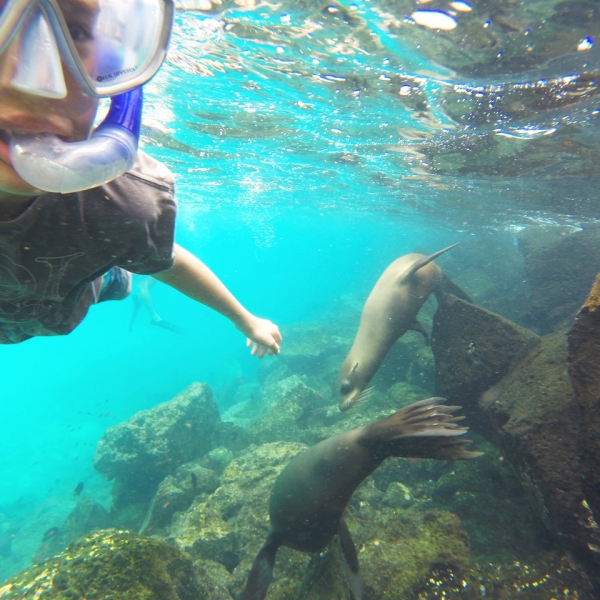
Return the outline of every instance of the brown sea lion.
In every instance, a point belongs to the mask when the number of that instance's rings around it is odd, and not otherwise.
[[[271,532],[253,564],[241,600],[264,600],[271,578],[277,549],[282,545],[307,553],[320,552],[337,534],[355,600],[364,598],[355,547],[342,515],[356,488],[369,475],[389,456],[432,458],[446,460],[474,458],[482,453],[469,451],[462,448],[471,441],[455,437],[465,434],[467,429],[456,424],[463,418],[452,414],[461,407],[440,405],[444,398],[431,398],[410,405],[388,417],[329,438],[309,448],[292,459],[278,477],[271,492],[270,503]]]
[[[368,398],[367,385],[380,366],[391,346],[410,329],[420,332],[427,338],[427,333],[417,319],[417,314],[430,295],[442,282],[442,272],[432,260],[459,244],[455,244],[428,256],[412,253],[398,258],[387,267],[373,288],[364,306],[358,331],[349,353],[342,365],[339,376],[339,407],[343,412],[354,406],[359,399],[364,400]]]

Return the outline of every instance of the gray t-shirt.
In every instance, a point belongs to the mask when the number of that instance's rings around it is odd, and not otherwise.
[[[140,151],[132,170],[109,183],[93,189],[71,194],[46,193],[36,198],[26,211],[12,221],[0,221],[0,343],[18,343],[35,335],[66,335],[82,321],[95,298],[92,282],[115,265],[134,273],[152,274],[172,267],[176,207],[173,176],[167,167]]]

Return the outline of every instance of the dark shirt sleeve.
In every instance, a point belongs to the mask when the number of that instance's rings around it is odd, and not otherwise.
[[[139,274],[153,274],[171,268],[174,262],[173,253],[175,223],[177,208],[175,198],[173,177],[169,170],[161,164],[142,153],[134,168],[110,185],[109,195],[112,201],[119,205],[122,221],[118,227],[119,242],[116,246],[122,249],[116,258],[115,264],[131,272]]]
[[[173,266],[174,258],[173,252],[176,211],[176,203],[172,200],[160,202],[158,213],[140,227],[138,243],[131,247],[124,258],[120,260],[118,266],[137,274],[152,274],[169,269]]]

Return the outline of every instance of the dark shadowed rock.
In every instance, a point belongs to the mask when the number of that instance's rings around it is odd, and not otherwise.
[[[585,467],[581,461],[583,434],[583,414],[576,400],[567,368],[567,337],[563,332],[540,338],[498,316],[450,297],[445,296],[436,315],[433,349],[436,356],[438,391],[450,401],[468,408],[470,426],[492,439],[510,462],[537,512],[549,530],[555,534],[563,545],[589,565],[592,558],[593,528],[589,526],[589,516],[583,503],[582,477]]]
[[[562,327],[570,326],[574,317],[584,301],[596,274],[600,269],[600,229],[596,227],[578,231],[564,227],[528,228],[519,235],[519,246],[524,256],[524,268],[531,288],[530,311],[527,324],[544,333],[548,333]]]
[[[589,553],[586,540],[588,533],[583,521],[580,456],[582,439],[582,415],[574,396],[567,368],[567,340],[563,332],[543,337],[540,344],[508,375],[495,387],[484,393],[479,402],[480,408],[490,422],[494,432],[494,439],[511,463],[537,511],[549,530],[558,535],[562,543],[581,557]]]
[[[219,411],[209,385],[195,382],[171,400],[148,410],[140,411],[128,420],[109,428],[98,443],[94,459],[94,467],[108,480],[115,478],[115,505],[124,502],[148,501],[154,493],[159,482],[178,468],[182,464],[204,455],[211,449],[210,440],[216,425],[220,420]]]
[[[583,438],[581,442],[583,486],[584,499],[582,501],[588,533],[588,545],[600,567],[600,527],[597,522],[600,518],[600,274],[598,274],[587,300],[581,309],[568,335],[568,347],[569,351],[568,366],[577,402],[581,410],[582,420]]]
[[[462,405],[473,428],[476,424],[471,418],[478,420],[479,429],[483,429],[486,424],[485,420],[481,421],[476,402],[482,393],[500,381],[527,351],[537,343],[539,338],[531,332],[491,312],[459,299],[451,294],[445,294],[441,299],[434,317],[431,341],[431,345],[436,365],[436,389],[438,394]]]

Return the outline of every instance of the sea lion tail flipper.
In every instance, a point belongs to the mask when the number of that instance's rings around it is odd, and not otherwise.
[[[406,272],[402,274],[402,279],[407,279],[414,275],[417,271],[425,266],[431,262],[444,253],[448,251],[456,246],[460,244],[460,241],[454,244],[421,259],[416,260]]]
[[[264,600],[269,586],[273,578],[272,574],[276,554],[280,544],[273,538],[269,537],[259,552],[250,571],[245,588],[240,597],[240,600]]]
[[[412,324],[408,329],[420,333],[424,336],[425,340],[425,341],[429,346],[429,336],[426,330],[422,324],[417,320],[419,319],[415,319],[415,320]]]
[[[367,443],[372,442],[379,444],[387,456],[398,456],[414,458],[431,458],[443,460],[468,459],[478,457],[483,453],[465,450],[463,446],[470,444],[472,440],[457,439],[469,430],[465,427],[460,427],[457,423],[465,417],[453,415],[461,406],[447,406],[442,404],[446,399],[437,397],[424,400],[409,405],[390,416],[375,422],[367,426],[365,436]]]
[[[441,292],[441,294],[449,293],[459,298],[460,299],[470,303],[473,303],[469,295],[459,286],[443,273],[438,287],[435,292],[439,302],[441,296],[437,295]]]
[[[364,587],[361,574],[360,575],[358,558],[356,549],[350,533],[344,519],[341,519],[338,526],[338,541],[346,573],[347,579],[353,599],[354,600],[365,600]]]

